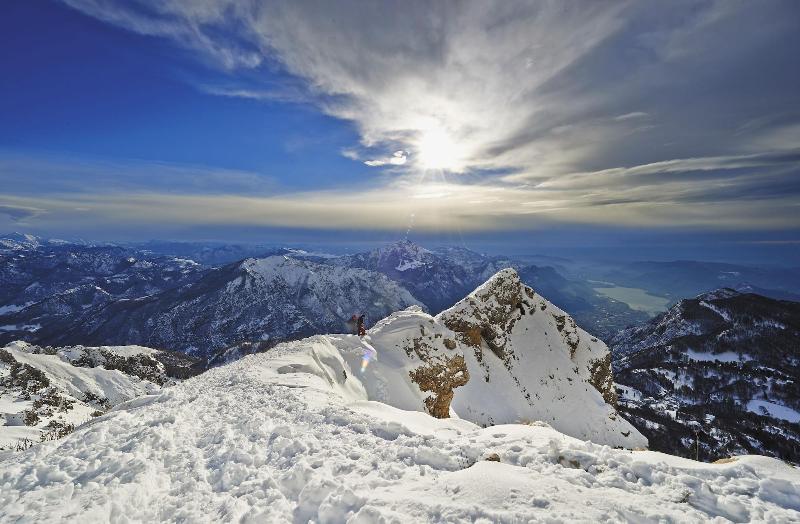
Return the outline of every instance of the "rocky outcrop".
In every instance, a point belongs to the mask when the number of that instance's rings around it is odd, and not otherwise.
[[[0,349],[0,397],[7,401],[0,408],[0,449],[23,450],[35,440],[45,441],[62,438],[79,425],[123,402],[144,394],[152,393],[171,381],[163,364],[157,360],[160,351],[138,346],[104,347],[90,347],[78,346],[59,348],[35,346],[18,340]],[[29,426],[22,434],[11,427],[21,425]]]
[[[451,358],[444,358],[442,362],[437,362],[419,367],[409,373],[412,381],[418,385],[421,391],[433,393],[424,400],[428,413],[437,418],[448,418],[450,414],[450,407],[454,394],[454,389],[467,383],[470,377],[463,356],[457,355]]]

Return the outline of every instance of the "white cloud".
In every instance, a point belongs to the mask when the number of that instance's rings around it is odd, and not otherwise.
[[[637,112],[631,112],[619,115],[613,118],[618,121],[623,121],[627,120],[647,118],[649,114],[645,112],[635,111]]]
[[[393,153],[393,155],[389,157],[379,159],[375,159],[364,161],[365,165],[373,167],[389,165],[400,166],[406,164],[408,157],[407,152],[401,150]]]
[[[539,92],[543,86],[583,57],[622,26],[625,3],[589,3],[542,2],[408,3],[387,23],[387,4],[348,2],[314,4],[307,2],[259,2],[154,0],[125,5],[105,0],[66,0],[70,5],[98,18],[144,34],[164,36],[195,49],[228,68],[258,66],[264,59],[276,61],[295,76],[304,79],[325,113],[356,122],[365,148],[409,150],[409,167],[432,167],[452,170],[522,168],[541,160],[541,152],[527,141],[516,144],[519,136],[552,120],[549,97]],[[262,97],[262,92],[251,89],[226,89],[210,88],[226,96]],[[431,146],[450,144],[447,156],[431,150]],[[379,165],[380,156],[369,165]],[[272,89],[263,96],[274,97]]]

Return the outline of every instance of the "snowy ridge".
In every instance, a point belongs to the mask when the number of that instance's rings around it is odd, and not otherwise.
[[[123,404],[80,428],[61,441],[43,443],[23,453],[0,455],[0,521],[30,518],[89,522],[128,521],[349,522],[476,522],[561,521],[572,522],[639,521],[703,522],[717,517],[734,521],[790,522],[800,519],[800,474],[775,459],[747,456],[721,464],[705,464],[653,452],[617,450],[566,436],[543,424],[481,427],[459,418],[440,419],[371,401],[355,366],[357,337],[315,338],[283,344],[264,354],[252,355],[164,390]]]
[[[365,353],[375,351],[377,356],[358,377],[336,371],[335,378],[363,392],[361,400],[378,401],[401,409],[425,412],[441,418],[455,416],[483,426],[539,419],[570,435],[604,444],[630,448],[647,447],[647,440],[616,412],[612,404],[615,400],[610,370],[610,355],[604,344],[578,328],[570,317],[522,284],[514,269],[500,272],[451,309],[433,318],[416,306],[394,313],[376,324],[365,339],[344,335],[315,336],[292,346],[300,349],[306,341],[313,356],[323,347],[337,351],[351,369],[359,369]]]
[[[70,432],[73,427],[83,423],[116,405],[139,396],[157,391],[168,379],[164,365],[153,357],[158,351],[140,346],[43,348],[22,342],[14,342],[0,349],[0,449],[13,449],[24,441],[37,442],[43,438],[59,438]]]

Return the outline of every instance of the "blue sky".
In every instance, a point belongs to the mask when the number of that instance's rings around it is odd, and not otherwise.
[[[800,64],[800,6],[795,2],[409,2],[286,2],[69,0],[61,2],[11,0],[2,7],[0,62],[0,230],[23,230],[52,236],[134,240],[155,238],[254,241],[385,241],[411,235],[421,240],[469,243],[518,252],[581,249],[630,250],[633,256],[699,250],[697,258],[800,258]]]

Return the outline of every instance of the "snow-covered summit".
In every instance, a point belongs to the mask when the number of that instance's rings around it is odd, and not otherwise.
[[[376,254],[380,263],[390,259],[399,261],[399,265],[395,268],[400,271],[417,267],[426,263],[426,259],[432,255],[431,251],[407,239],[405,239],[376,249],[374,253]]]
[[[542,419],[557,429],[573,436],[624,447],[645,447],[647,440],[616,412],[613,406],[616,400],[611,373],[611,356],[605,344],[578,327],[571,317],[523,284],[515,270],[506,269],[499,272],[460,302],[437,316],[437,320],[453,331],[463,352],[472,380],[455,393],[453,408],[460,416],[484,425]]]
[[[135,399],[84,425],[63,440],[35,446],[23,453],[0,455],[0,522],[25,520],[98,522],[125,521],[370,523],[375,522],[604,522],[608,521],[675,522],[736,521],[788,522],[800,519],[800,474],[777,460],[746,455],[720,464],[705,464],[653,452],[620,450],[567,436],[542,423],[499,425],[485,428],[458,418],[439,419],[370,399],[370,388],[382,390],[375,376],[359,373],[363,343],[356,336],[319,337],[279,345],[267,353],[252,355],[156,393]],[[399,312],[369,335],[375,344],[393,339],[393,327],[407,327],[420,311]],[[386,395],[400,395],[405,387],[386,375]],[[390,370],[391,359],[404,357],[385,348],[377,360]],[[446,333],[434,318],[432,336]]]

